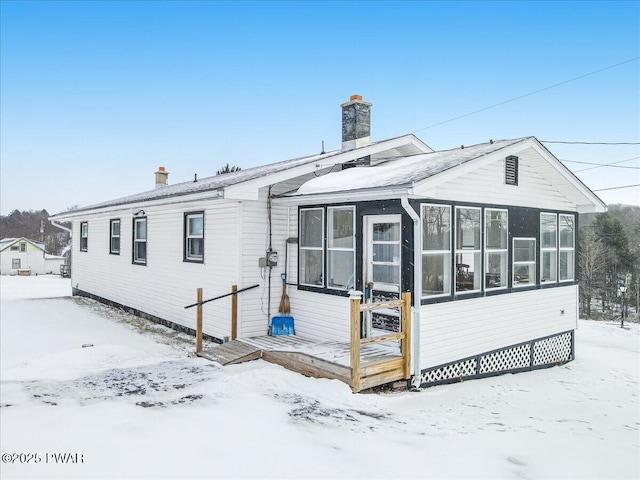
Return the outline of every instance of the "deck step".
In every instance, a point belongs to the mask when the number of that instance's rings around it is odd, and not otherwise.
[[[199,356],[218,363],[224,366],[241,363],[261,358],[262,353],[260,348],[242,342],[237,340],[234,340],[223,344],[217,345],[196,354]]]

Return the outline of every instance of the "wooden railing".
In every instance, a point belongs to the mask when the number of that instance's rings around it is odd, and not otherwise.
[[[231,296],[231,340],[235,340],[237,337],[237,294],[257,287],[260,286],[257,284],[238,290],[237,285],[232,285],[230,293],[224,294],[207,300],[203,300],[203,288],[197,288],[197,302],[183,307],[186,309],[194,307],[197,307],[196,332],[196,353],[202,353],[203,323],[203,304],[229,296]]]
[[[401,379],[410,379],[410,374],[411,310],[411,294],[407,292],[402,294],[402,299],[398,300],[373,303],[361,303],[362,297],[362,292],[352,292],[350,299],[351,303],[350,313],[351,321],[351,341],[350,345],[351,387],[354,392],[373,386],[391,382]],[[401,308],[400,332],[366,338],[361,338],[361,312],[397,307]],[[390,342],[393,341],[400,341],[400,357],[394,357],[361,364],[361,346],[369,344]]]

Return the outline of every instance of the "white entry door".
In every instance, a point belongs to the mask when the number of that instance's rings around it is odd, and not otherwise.
[[[363,250],[364,260],[363,264],[364,276],[363,287],[367,288],[372,283],[372,296],[373,300],[385,298],[400,298],[401,286],[401,215],[370,215],[364,217],[364,239]]]

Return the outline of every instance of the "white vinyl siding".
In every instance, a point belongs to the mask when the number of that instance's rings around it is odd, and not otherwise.
[[[421,204],[422,232],[422,298],[427,298],[450,295],[451,287],[451,206],[442,205]]]
[[[132,264],[132,258],[128,255],[109,255],[109,214],[90,216],[92,247],[87,254],[73,258],[72,284],[81,290],[195,330],[196,308],[184,309],[184,305],[195,303],[197,288],[202,287],[205,299],[228,293],[235,283],[239,288],[250,286],[238,280],[239,240],[237,234],[238,203],[200,202],[199,207],[205,208],[205,225],[216,225],[215,229],[207,230],[205,250],[209,252],[219,252],[210,268],[202,268],[201,264],[184,262],[182,248],[184,215],[188,208],[178,206],[144,207],[153,235],[147,245],[147,255],[150,261],[144,269]],[[221,339],[230,335],[231,319],[231,298],[227,298],[205,304],[203,308],[204,333]],[[133,221],[121,221],[121,238],[133,239]],[[260,299],[260,288],[241,293],[238,297],[240,310],[243,301],[256,297]],[[255,275],[250,281],[261,284],[256,254],[251,260]],[[262,315],[262,321],[266,335],[266,316]],[[264,245],[264,235],[260,235],[260,243]],[[79,227],[77,221],[74,226],[74,233]],[[281,290],[275,289],[279,297]],[[140,208],[132,208],[133,213]]]
[[[419,331],[421,347],[420,352],[420,368],[424,369],[487,352],[503,347],[575,329],[577,325],[577,285],[569,285],[553,288],[519,291],[509,294],[472,298],[459,301],[437,303],[421,306],[421,326]]]
[[[480,203],[496,205],[509,205],[554,210],[574,211],[577,207],[554,185],[554,181],[560,182],[564,181],[559,173],[551,179],[540,174],[547,164],[546,160],[541,158],[537,151],[531,147],[518,152],[518,188],[504,183],[504,158],[498,158],[489,164],[475,170],[458,175],[434,187],[428,187],[426,183],[424,192],[420,187],[414,188],[414,194],[431,198],[448,199],[454,199],[459,203]]]

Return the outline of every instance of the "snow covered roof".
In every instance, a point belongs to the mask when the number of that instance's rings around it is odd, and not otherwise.
[[[28,239],[24,237],[18,238],[5,238],[0,241],[0,251],[1,251],[16,243],[20,241],[26,241],[32,244],[38,248],[44,251],[45,247],[44,243],[37,242],[33,240]]]
[[[439,151],[408,156],[390,160],[373,166],[352,168],[328,174],[308,181],[299,188],[297,193],[301,195],[334,192],[382,187],[394,187],[407,186],[424,179],[510,146],[527,140],[533,137],[526,137],[509,140],[500,140],[452,150]]]
[[[242,170],[166,186],[120,198],[91,205],[67,212],[63,212],[52,216],[53,219],[60,219],[75,215],[76,213],[103,208],[169,198],[206,192],[223,191],[229,187],[271,177],[281,173],[301,167],[314,168],[321,165],[325,168],[352,160],[362,156],[370,156],[374,159],[385,160],[419,153],[433,151],[413,134],[402,136],[371,143],[370,145],[347,151],[337,150],[329,152],[287,160]]]

